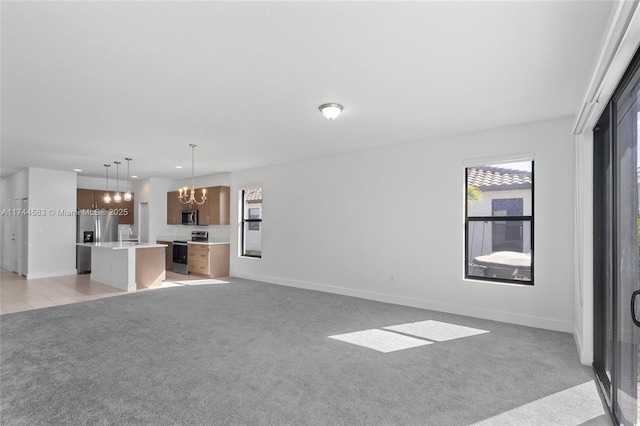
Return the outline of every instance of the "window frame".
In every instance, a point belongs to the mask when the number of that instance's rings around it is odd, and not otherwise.
[[[253,226],[259,228],[255,230],[261,231],[262,213],[259,218],[250,218],[249,208],[246,209],[247,218],[245,215],[245,206],[246,202],[245,195],[248,191],[257,188],[263,188],[260,186],[254,186],[248,187],[240,189],[240,256],[248,258],[258,259],[262,259],[262,246],[260,251],[261,255],[249,254],[246,252],[245,241],[245,229]]]
[[[527,286],[534,286],[534,235],[535,199],[535,158],[521,158],[503,159],[499,161],[485,161],[472,164],[465,164],[464,169],[465,178],[464,179],[464,247],[464,279],[507,284],[515,284]],[[469,231],[469,226],[471,222],[503,222],[505,221],[517,221],[530,223],[530,237],[531,255],[530,280],[513,279],[493,277],[481,276],[470,274]],[[471,168],[492,165],[498,165],[502,163],[525,162],[531,162],[531,215],[507,216],[475,216],[469,217],[469,206],[468,197],[469,183],[468,185],[469,171]]]

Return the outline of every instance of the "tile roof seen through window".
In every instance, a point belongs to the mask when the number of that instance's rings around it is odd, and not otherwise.
[[[490,166],[482,166],[480,167],[472,167],[467,169],[467,183],[486,191],[495,190],[520,189],[531,188],[532,180],[532,173],[528,171],[509,169]]]
[[[260,187],[258,188],[249,188],[244,190],[245,194],[245,198],[247,202],[254,202],[252,203],[261,202],[262,200],[262,188]]]

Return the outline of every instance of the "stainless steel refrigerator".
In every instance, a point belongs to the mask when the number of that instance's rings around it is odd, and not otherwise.
[[[77,221],[77,243],[108,242],[118,240],[118,216],[110,214],[105,210],[78,210]],[[91,247],[86,247],[76,246],[76,266],[78,274],[86,274],[91,272]]]

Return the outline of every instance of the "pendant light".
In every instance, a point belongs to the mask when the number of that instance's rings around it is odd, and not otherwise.
[[[127,162],[127,189],[124,195],[124,200],[127,201],[131,201],[132,197],[132,195],[130,191],[130,173],[129,168],[130,162],[133,158],[124,158]]]
[[[118,203],[122,201],[122,199],[121,195],[119,191],[119,165],[122,162],[118,161],[113,161],[116,165],[116,190],[115,194],[113,198],[114,202]]]
[[[106,169],[106,192],[103,201],[107,204],[111,202],[111,198],[109,194],[109,176],[108,172],[110,165],[111,164],[104,164],[104,165]]]
[[[203,205],[207,198],[206,195],[206,190],[204,187],[202,190],[201,200],[197,201],[195,196],[194,173],[194,152],[197,145],[193,144],[188,145],[192,148],[192,169],[191,186],[189,196],[188,193],[188,188],[186,187],[180,188],[178,196],[179,200],[182,204],[192,204]]]

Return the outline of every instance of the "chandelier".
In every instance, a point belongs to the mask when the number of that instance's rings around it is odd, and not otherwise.
[[[194,181],[194,155],[196,144],[188,144],[192,149],[192,164],[191,183],[191,187],[189,192],[187,187],[180,188],[178,196],[179,200],[182,204],[192,204],[203,205],[207,198],[206,195],[206,189],[202,188],[201,201],[196,200],[196,195]]]

